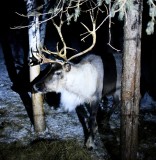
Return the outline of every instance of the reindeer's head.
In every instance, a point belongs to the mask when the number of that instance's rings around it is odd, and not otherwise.
[[[33,87],[36,92],[41,92],[45,93],[50,92],[54,92],[52,91],[59,92],[61,88],[61,87],[65,81],[65,77],[71,69],[71,64],[67,63],[63,64],[63,65],[56,63],[52,64],[51,64],[50,68],[44,77],[41,78],[43,79],[41,79],[36,83],[35,83]]]

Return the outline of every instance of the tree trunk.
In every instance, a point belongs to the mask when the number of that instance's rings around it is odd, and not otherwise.
[[[124,160],[133,160],[137,159],[138,139],[138,118],[139,112],[140,90],[140,68],[141,46],[141,41],[142,19],[142,9],[143,1],[141,0],[134,0],[134,8],[131,10],[127,10],[127,15],[125,20],[124,33],[124,49],[123,64],[122,85],[122,91],[121,95],[122,99],[121,120],[121,159]]]
[[[46,32],[47,21],[45,21],[45,22],[40,24],[40,42],[43,47],[44,43]],[[46,14],[43,14],[41,17],[41,21],[44,21],[46,18],[47,17]],[[46,13],[47,12],[46,5],[45,6],[43,9],[43,13]],[[48,2],[48,0],[43,0],[44,4],[47,4]]]
[[[33,111],[34,123],[34,127],[36,132],[40,132],[44,131],[46,127],[45,126],[44,112],[43,107],[43,98],[42,94],[38,93],[34,93],[32,90],[32,101]],[[29,25],[31,25],[28,32],[29,32],[29,57],[32,57],[32,52],[30,51],[39,51],[40,49],[40,39],[39,22],[39,18],[38,16],[29,17],[32,19],[29,19]],[[40,71],[40,65],[38,65],[30,67],[30,81],[32,81],[39,75]],[[27,0],[27,12],[30,13],[34,8],[35,4],[35,0]]]

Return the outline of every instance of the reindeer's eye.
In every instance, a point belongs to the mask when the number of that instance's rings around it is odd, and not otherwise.
[[[61,75],[62,72],[60,71],[56,71],[55,74],[56,75],[58,76]]]

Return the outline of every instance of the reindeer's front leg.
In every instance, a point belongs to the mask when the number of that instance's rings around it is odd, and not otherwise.
[[[89,106],[85,105],[81,105],[77,107],[76,110],[78,117],[83,129],[85,140],[85,144],[89,136],[89,125],[88,121],[89,123],[90,111]]]
[[[83,128],[85,139],[85,145],[88,149],[92,149],[95,148],[94,139],[96,133],[98,128],[97,125],[96,119],[98,107],[98,103],[97,102],[93,102],[89,105],[86,105],[88,104],[82,106],[78,106],[76,109],[77,114],[80,122],[81,122]]]
[[[97,132],[98,128],[97,124],[96,119],[98,108],[99,104],[98,106],[98,102],[92,102],[90,105],[90,114],[88,124],[89,128],[89,132],[88,137],[86,141],[86,144],[85,144],[87,148],[92,149],[96,148],[95,147],[95,145],[94,141],[95,135]]]

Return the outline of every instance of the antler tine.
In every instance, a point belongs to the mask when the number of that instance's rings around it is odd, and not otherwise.
[[[80,40],[82,41],[87,37],[90,35],[92,35],[92,39],[93,39],[91,46],[83,51],[69,58],[68,61],[69,61],[84,54],[88,52],[95,46],[96,42],[96,20],[92,14],[90,10],[90,15],[92,23],[93,28],[91,29],[93,30],[89,30],[89,29],[85,24],[81,23],[86,29],[88,31],[87,34],[88,32],[87,36],[84,37]]]
[[[50,55],[53,54],[53,55],[57,55],[57,52],[53,52],[49,50],[48,50],[45,48],[46,49],[42,48],[41,48],[41,52],[42,51]]]
[[[64,64],[64,62],[60,60],[57,59],[53,60],[50,59],[45,57],[43,54],[39,54],[41,59],[42,59],[42,64],[45,63],[58,63],[62,65]],[[42,51],[48,54],[52,54],[57,55],[57,52],[52,52],[46,49],[43,49],[42,47]]]
[[[62,24],[63,26],[64,21],[61,20],[61,17],[60,19],[60,23],[58,26],[55,22],[53,18],[52,21],[55,27],[56,28],[61,40],[63,44],[63,48],[59,51],[58,46],[58,42],[57,45],[57,55],[62,58],[66,61],[67,61],[67,56],[66,55],[67,51],[67,47],[62,34],[61,30]]]
[[[64,40],[62,33],[61,28],[64,22],[65,21],[62,21],[61,17],[60,19],[60,23],[58,26],[55,22],[53,18],[52,21],[55,27],[56,28],[61,40],[63,44],[63,48],[59,51],[58,43],[59,44],[58,42],[56,47],[57,51],[56,53],[55,51],[55,54],[62,58],[66,61],[68,60],[67,57],[67,49],[78,51],[76,49],[68,47],[67,46]]]
[[[32,55],[38,60],[40,61],[40,64],[53,63],[57,63],[61,65],[65,64],[64,63],[63,61],[57,59],[53,60],[46,57],[41,53],[39,51],[32,51]],[[48,50],[46,50],[42,48],[41,51],[42,51],[49,54],[57,54]],[[35,54],[33,53],[35,52]]]

